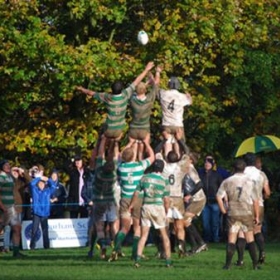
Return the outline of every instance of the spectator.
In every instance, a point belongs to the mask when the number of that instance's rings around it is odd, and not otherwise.
[[[33,212],[32,205],[32,201],[30,188],[29,184],[27,188],[26,186],[24,193],[25,194],[24,198],[24,202],[26,206],[25,208],[24,219],[27,220],[32,220]],[[29,175],[31,178],[31,180],[35,178],[40,177],[44,175],[44,167],[40,164],[32,166],[29,170]]]
[[[199,174],[201,181],[203,185],[203,189],[206,196],[206,204],[202,212],[203,234],[203,239],[207,242],[215,242],[215,243],[219,242],[220,216],[220,212],[219,207],[216,200],[216,194],[219,187],[223,180],[222,176],[218,172],[213,169],[215,161],[212,155],[206,155],[204,163],[204,169],[199,170]]]
[[[33,217],[32,232],[31,234],[30,249],[34,251],[36,244],[36,234],[38,230],[40,224],[41,224],[43,239],[43,245],[45,249],[48,249],[50,245],[49,243],[48,226],[48,218],[50,215],[50,204],[58,200],[55,198],[50,199],[56,189],[56,185],[52,179],[48,179],[48,177],[42,176],[43,177],[38,177],[32,180],[30,184],[31,191],[32,197]]]
[[[88,217],[88,212],[87,208],[84,203],[84,201],[81,195],[83,185],[90,172],[84,165],[83,159],[82,159],[81,155],[76,155],[74,159],[74,165],[72,169],[68,170],[70,179],[69,180],[69,186],[68,205],[70,212],[70,218],[84,218]]]
[[[51,174],[50,177],[55,184],[56,188],[51,198],[57,198],[51,205],[51,211],[50,218],[52,218],[59,219],[64,218],[65,201],[66,203],[67,193],[65,187],[59,180],[59,174],[58,170],[54,169]]]
[[[87,256],[90,258],[92,258],[94,254],[94,246],[96,245],[97,241],[97,235],[96,231],[94,218],[93,203],[94,198],[93,196],[93,192],[95,181],[95,173],[97,152],[97,147],[100,145],[96,145],[92,152],[90,163],[89,167],[90,171],[89,175],[85,181],[83,186],[81,195],[85,202],[88,208],[89,219],[88,222],[88,244],[89,250]]]
[[[227,218],[225,214],[224,216],[221,212],[220,217],[220,222],[219,237],[220,241],[224,241],[227,240],[227,224],[226,226]],[[228,170],[218,165],[216,161],[213,167],[213,170],[217,171],[221,176],[223,180],[227,179],[231,174]]]

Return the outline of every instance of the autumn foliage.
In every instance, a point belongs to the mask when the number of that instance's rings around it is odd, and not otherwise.
[[[0,132],[0,156],[21,162],[32,161],[61,162],[81,150],[86,158],[97,141],[99,128],[104,120],[106,112],[101,104],[74,90],[77,84],[99,91],[109,91],[111,82],[121,78],[126,85],[131,82],[148,61],[152,60],[164,68],[161,87],[166,88],[168,76],[174,74],[181,78],[182,91],[190,91],[195,103],[185,111],[185,129],[188,146],[201,153],[212,152],[222,159],[229,159],[238,143],[243,139],[256,134],[273,134],[280,137],[279,113],[280,97],[280,6],[277,0],[228,0],[166,1],[104,0],[96,1],[84,0],[6,1],[0,0],[0,75],[1,79],[0,112],[1,121]],[[161,114],[160,106],[155,104],[152,120],[153,144],[158,140]],[[149,42],[145,47],[137,43],[137,34],[143,28],[149,35]]]

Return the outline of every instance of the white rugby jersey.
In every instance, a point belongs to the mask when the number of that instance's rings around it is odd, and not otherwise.
[[[253,200],[258,200],[257,192],[254,181],[250,179],[248,175],[243,173],[236,173],[223,181],[217,192],[217,196],[224,198],[226,197],[228,201],[228,216],[242,216],[253,215]]]
[[[160,90],[158,94],[158,98],[160,101],[161,106],[163,114],[162,121],[162,125],[165,126],[174,126],[183,127],[183,118],[184,108],[186,105],[190,105],[192,102],[191,98],[187,95],[183,93],[181,93],[177,90],[173,89],[169,90]]]
[[[188,156],[184,154],[182,158],[179,162],[171,163],[166,162],[161,155],[161,159],[164,160],[165,166],[164,164],[164,169],[162,173],[163,177],[168,181],[170,189],[170,197],[183,197],[182,186],[182,181],[186,173],[187,166],[188,162]],[[157,158],[160,158],[159,154],[157,154]]]
[[[260,206],[264,206],[263,197],[262,193],[264,185],[264,179],[263,175],[262,175],[260,170],[254,166],[246,166],[244,173],[248,175],[250,178],[250,179],[254,181],[258,196],[259,200],[259,204]]]

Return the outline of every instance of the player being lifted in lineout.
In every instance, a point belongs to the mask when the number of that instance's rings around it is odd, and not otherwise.
[[[165,140],[164,152],[165,158],[172,149],[180,156],[179,147],[174,136],[178,130],[182,130],[183,139],[181,140],[185,141],[184,130],[183,117],[184,111],[184,107],[192,104],[192,96],[188,93],[184,94],[178,91],[180,87],[180,83],[177,77],[173,76],[169,79],[168,85],[169,89],[165,90],[161,89],[158,93],[157,98],[159,99],[162,109],[162,134]]]

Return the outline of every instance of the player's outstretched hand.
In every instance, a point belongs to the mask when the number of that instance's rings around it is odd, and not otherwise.
[[[145,68],[145,70],[150,71],[154,66],[154,62],[148,62],[148,63]]]

